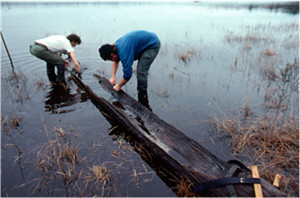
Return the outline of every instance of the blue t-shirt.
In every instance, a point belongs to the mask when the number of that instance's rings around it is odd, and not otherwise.
[[[123,66],[123,77],[127,82],[131,77],[133,72],[132,69],[133,61],[139,58],[139,57],[145,49],[149,49],[154,48],[158,45],[159,41],[157,35],[151,32],[149,32],[141,30],[136,30],[138,31],[133,31],[128,33],[117,40],[115,43],[118,53],[120,60]]]

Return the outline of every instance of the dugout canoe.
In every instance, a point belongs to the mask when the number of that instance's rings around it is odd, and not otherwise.
[[[117,105],[112,104],[105,99],[98,96],[74,74],[71,74],[71,78],[78,86],[81,90],[85,91],[91,101],[100,111],[113,126],[121,126],[126,133],[131,136],[130,142],[136,151],[156,172],[169,187],[179,196],[204,196],[227,197],[233,194],[232,187],[236,196],[243,197],[255,197],[253,184],[244,184],[240,182],[230,185],[223,185],[212,188],[202,188],[204,184],[210,184],[210,181],[217,180],[228,176],[228,173],[233,167],[232,163],[223,161],[219,159],[209,151],[194,140],[189,138],[185,134],[161,119],[154,113],[150,111],[129,95],[121,90],[117,92],[113,90],[112,86],[107,79],[99,75],[93,74],[98,80],[103,89],[112,94],[117,101]],[[264,197],[285,197],[286,195],[280,191],[274,186],[263,179],[260,180]],[[252,178],[251,172],[246,169],[238,168],[229,176],[234,176],[234,178]]]

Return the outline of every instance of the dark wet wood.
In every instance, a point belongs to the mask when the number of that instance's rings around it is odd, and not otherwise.
[[[197,184],[224,177],[230,168],[230,164],[219,159],[209,151],[192,139],[188,138],[185,134],[161,119],[123,91],[115,92],[107,79],[95,74],[94,75],[105,90],[112,94],[119,103],[118,107],[110,103],[106,100],[98,96],[76,76],[72,74],[72,78],[79,87],[87,93],[91,100],[100,110],[107,119],[112,123],[121,125],[135,140],[130,143],[134,144],[135,149],[141,156],[158,174],[170,187],[179,186],[185,184],[190,188],[189,184]],[[229,196],[229,193],[225,187],[220,187],[196,194],[189,193],[181,191],[180,188],[173,188],[174,192],[181,196],[187,195],[192,196]],[[262,180],[262,185],[264,196],[267,197],[286,196],[267,181]],[[253,185],[243,185],[239,184],[234,186],[238,196],[249,197],[254,195],[254,190]],[[242,171],[243,176],[251,177],[251,172]]]

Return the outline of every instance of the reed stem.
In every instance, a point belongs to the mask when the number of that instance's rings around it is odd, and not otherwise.
[[[0,32],[3,43],[9,58],[11,65],[13,73],[14,71],[14,67],[11,56],[10,55],[9,51],[5,42],[2,32]]]

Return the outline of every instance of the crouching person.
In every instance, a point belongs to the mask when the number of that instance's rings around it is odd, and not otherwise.
[[[34,44],[30,45],[30,53],[40,59],[46,61],[47,73],[48,78],[51,83],[66,84],[64,71],[66,66],[70,67],[70,63],[66,60],[61,57],[61,54],[68,54],[71,58],[74,64],[75,70],[77,73],[81,74],[81,70],[78,61],[77,61],[73,47],[75,47],[81,43],[80,37],[75,34],[71,34],[66,37],[61,35],[55,35],[40,39],[35,40]],[[57,67],[57,75],[55,72],[55,67]]]

